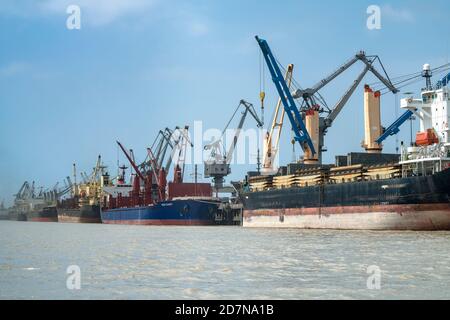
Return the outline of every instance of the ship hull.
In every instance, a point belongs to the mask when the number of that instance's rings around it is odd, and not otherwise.
[[[14,221],[27,221],[27,214],[23,212],[10,211],[9,214],[9,220]]]
[[[243,227],[264,227],[318,229],[388,230],[450,230],[450,168],[439,173],[429,176],[367,181],[317,186],[303,187],[243,193],[242,200],[244,204]]]
[[[101,214],[103,223],[108,224],[121,224],[144,225],[215,225],[215,214],[218,208],[218,203],[211,201],[189,200],[174,200],[172,201],[165,201],[154,205],[138,207],[109,209],[103,210]]]
[[[0,210],[0,220],[9,220],[9,215],[7,210]]]
[[[46,207],[41,210],[29,212],[27,215],[27,221],[38,222],[58,222],[58,216],[56,207]]]
[[[59,207],[57,208],[58,220],[59,222],[68,223],[101,223],[101,219],[100,208],[98,205],[83,205],[79,208],[69,208]]]

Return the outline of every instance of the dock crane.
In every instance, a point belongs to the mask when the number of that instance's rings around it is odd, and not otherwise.
[[[239,104],[231,118],[222,133],[222,136],[217,140],[203,147],[206,150],[211,150],[210,159],[205,162],[204,169],[204,178],[213,178],[213,181],[216,191],[223,187],[224,177],[230,174],[231,170],[230,166],[237,143],[244,124],[248,114],[252,116],[257,123],[258,128],[262,127],[263,123],[257,114],[252,104],[244,100],[240,100]],[[232,143],[227,153],[224,155],[222,151],[223,147],[223,138],[225,133],[234,117],[242,105],[245,108],[243,112],[239,123],[234,135]]]
[[[122,150],[130,164],[134,170],[136,174],[133,180],[131,196],[135,205],[139,205],[140,199],[140,189],[141,181],[143,181],[147,191],[147,190],[151,191],[148,186],[151,185],[151,177],[147,178],[143,174],[137,164],[136,166],[134,157],[131,151],[132,150],[128,151],[119,141],[116,141],[120,148]],[[151,194],[150,192],[146,192],[145,197],[145,202],[149,204],[152,202]]]
[[[155,158],[156,163],[158,167],[162,167],[163,162],[166,156],[167,152],[169,148],[173,149],[174,147],[173,143],[172,138],[174,134],[174,131],[166,127],[164,130],[160,130],[157,135],[152,145],[151,146],[152,154]],[[139,167],[141,171],[146,172],[151,170],[151,165],[149,161],[149,156],[147,153],[147,156],[143,163],[140,164]],[[179,129],[176,126],[175,131]]]
[[[383,134],[375,140],[379,144],[380,144],[390,136],[397,134],[400,130],[400,126],[413,116],[414,112],[410,110],[407,110],[386,129],[385,129]]]
[[[270,72],[293,128],[295,136],[295,140],[300,142],[300,144],[305,153],[305,162],[310,161],[314,163],[321,163],[321,155],[324,150],[324,136],[329,128],[337,117],[368,71],[372,72],[374,75],[394,93],[398,93],[386,73],[386,78],[373,67],[375,61],[380,61],[379,56],[367,56],[362,50],[335,71],[312,87],[305,89],[297,89],[292,95],[289,91],[286,83],[282,77],[275,59],[266,41],[256,36],[256,39],[263,53]],[[362,61],[365,65],[365,68],[332,109],[328,108],[318,92],[333,80],[358,61]],[[312,139],[302,119],[307,118],[310,115],[312,119],[317,119],[319,123],[314,123],[315,120],[306,121],[313,127],[318,126],[318,137]],[[294,99],[303,99],[300,110],[295,106]],[[329,114],[325,117],[319,117],[317,113],[324,113],[325,111]],[[319,105],[320,100],[327,110]]]
[[[263,158],[261,174],[268,175],[275,174],[276,170],[274,167],[274,161],[279,149],[279,143],[283,126],[285,114],[285,110],[280,107],[282,103],[281,98],[279,98],[276,106],[274,115],[272,123],[270,130],[267,135],[264,145],[264,151]],[[294,64],[289,64],[286,71],[285,80],[289,90],[291,86]]]
[[[149,159],[149,163],[151,167],[151,170],[152,174],[157,186],[159,199],[161,200],[165,200],[166,184],[166,174],[165,169],[158,166],[157,159],[154,155],[151,149],[152,148],[147,148],[148,155]]]
[[[160,167],[161,167],[164,160],[168,151],[169,147],[173,149],[172,136],[173,138],[174,131],[166,127],[164,131],[160,131],[161,138],[156,153],[154,154],[156,162],[159,168]],[[175,130],[179,129],[177,126]]]
[[[327,117],[319,117],[318,130],[318,151],[317,160],[320,164],[322,160],[322,152],[325,151],[324,146],[324,137],[331,126],[365,76],[369,71],[374,75],[394,94],[399,91],[392,83],[383,66],[380,59],[377,55],[367,56],[364,51],[360,51],[349,60],[332,73],[310,88],[304,89],[297,89],[292,96],[296,99],[302,99],[302,111],[308,111],[313,110],[313,112],[328,113]],[[364,63],[365,67],[341,98],[337,102],[332,109],[325,110],[317,103],[319,99],[314,96],[327,85],[345,71],[358,61],[362,61]],[[376,70],[373,65],[377,61],[379,61],[382,67],[386,77]]]
[[[291,123],[292,129],[294,133],[294,140],[298,142],[303,150],[309,150],[312,154],[316,153],[313,143],[302,119],[302,117],[296,105],[284,78],[281,72],[277,62],[271,51],[271,50],[266,40],[262,39],[255,35],[255,38],[259,45],[267,65],[280,98],[283,104],[286,113]]]
[[[192,149],[193,145],[189,137],[189,126],[186,126],[182,129],[178,129],[179,136],[175,139],[173,144],[174,146],[171,154],[167,162],[165,169],[167,173],[169,169],[173,160],[173,159],[177,159],[174,165],[174,174],[173,183],[182,183],[184,179],[184,174],[185,164],[188,144]]]

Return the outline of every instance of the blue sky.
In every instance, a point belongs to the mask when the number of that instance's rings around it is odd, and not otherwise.
[[[254,39],[255,34],[267,39],[281,64],[295,63],[294,77],[304,87],[312,85],[360,50],[379,55],[390,75],[395,76],[420,71],[422,64],[427,63],[437,66],[449,62],[449,1],[250,1],[70,0],[13,1],[2,0],[0,8],[0,197],[10,201],[24,180],[36,180],[39,185],[51,186],[71,173],[71,163],[76,162],[81,170],[89,171],[100,153],[113,173],[117,159],[116,138],[135,149],[137,158],[142,158],[160,128],[189,124],[201,119],[207,127],[222,128],[231,115],[239,100],[243,98],[258,105],[259,87],[259,49]],[[361,150],[360,144],[363,137],[362,87],[360,87],[326,136],[325,162],[334,162],[334,155]],[[322,92],[330,106],[341,96],[362,68],[359,64]],[[80,4],[82,30],[67,30],[66,25],[66,7],[70,4]],[[366,26],[366,9],[373,3],[382,8],[381,30],[368,30]],[[382,101],[382,118],[385,126],[395,119],[395,97],[386,94]],[[266,77],[266,118],[270,117],[277,98],[271,80]],[[285,129],[281,150],[281,163],[291,160],[290,133]],[[239,179],[250,166],[233,167],[232,179]],[[385,152],[395,151],[395,138],[385,143]],[[409,129],[404,128],[398,139],[409,141]],[[365,82],[373,82],[374,78],[368,77]],[[414,91],[421,85],[406,89]]]

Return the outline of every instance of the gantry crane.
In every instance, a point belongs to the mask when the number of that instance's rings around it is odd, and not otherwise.
[[[210,159],[205,162],[204,169],[204,178],[213,178],[213,181],[216,191],[223,187],[224,177],[230,174],[231,172],[230,166],[237,143],[248,113],[255,119],[259,128],[263,126],[263,124],[256,112],[252,104],[244,100],[240,100],[239,104],[231,118],[222,133],[222,135],[219,139],[204,147],[205,150],[211,150]],[[223,138],[231,122],[242,105],[245,108],[242,114],[240,121],[236,130],[230,147],[227,153],[222,152],[223,148]]]

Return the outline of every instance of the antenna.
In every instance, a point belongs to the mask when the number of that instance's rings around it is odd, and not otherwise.
[[[430,64],[424,64],[423,66],[422,75],[426,80],[426,90],[432,90],[432,86],[431,81],[432,73]]]

